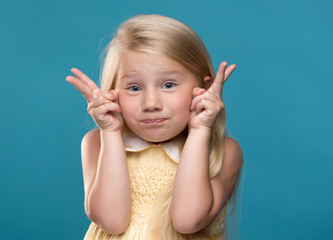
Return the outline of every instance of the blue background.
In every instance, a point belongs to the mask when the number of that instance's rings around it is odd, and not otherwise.
[[[94,125],[86,110],[86,101],[65,79],[73,66],[79,68],[95,81],[99,79],[100,55],[118,25],[129,17],[141,13],[157,13],[175,18],[191,26],[202,38],[211,54],[215,68],[223,60],[238,64],[237,68],[224,87],[224,98],[227,114],[227,126],[232,136],[238,140],[243,149],[245,158],[239,222],[240,240],[278,239],[332,239],[333,231],[333,181],[332,124],[333,120],[332,93],[333,34],[332,1],[305,0],[301,1],[273,0],[239,1],[182,1],[176,0],[160,1],[47,1],[43,0],[19,1],[2,0],[0,4],[0,69],[1,88],[0,101],[1,106],[0,143],[0,217],[1,239],[82,239],[90,223],[85,215],[83,206],[84,196],[80,154],[81,139]]]

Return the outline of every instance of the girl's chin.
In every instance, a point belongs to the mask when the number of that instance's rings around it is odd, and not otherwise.
[[[142,139],[148,142],[156,143],[169,142],[175,140],[176,138],[186,136],[186,130],[182,131],[183,132],[172,134],[171,133],[163,134],[151,133],[145,134],[132,132],[136,135]]]

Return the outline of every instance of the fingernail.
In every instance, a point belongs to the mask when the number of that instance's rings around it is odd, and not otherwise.
[[[106,95],[108,98],[112,98],[114,96],[110,93],[106,93]]]

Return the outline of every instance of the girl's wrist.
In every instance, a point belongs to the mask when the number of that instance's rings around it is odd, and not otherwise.
[[[121,129],[117,130],[104,130],[100,129],[100,136],[103,137],[108,137],[117,136],[115,137],[119,136],[122,137],[122,133]]]
[[[207,137],[209,138],[212,132],[212,129],[208,127],[201,127],[199,128],[190,128],[189,133],[189,135],[195,135],[199,137]]]

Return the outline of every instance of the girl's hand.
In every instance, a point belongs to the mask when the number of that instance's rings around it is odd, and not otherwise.
[[[65,80],[70,83],[77,89],[80,91],[87,101],[88,105],[88,112],[102,131],[116,131],[121,130],[123,124],[123,120],[120,107],[117,101],[118,99],[118,94],[115,90],[105,93],[100,89],[97,86],[91,79],[78,69],[74,68],[70,70],[77,78],[71,76],[67,76]]]
[[[201,88],[193,88],[193,99],[190,107],[191,113],[191,118],[189,124],[190,129],[207,128],[211,128],[214,124],[220,112],[224,107],[224,103],[222,101],[222,93],[223,85],[228,78],[237,66],[234,64],[230,65],[227,69],[227,62],[222,62],[220,65],[216,75],[216,77],[212,84],[208,90]]]

